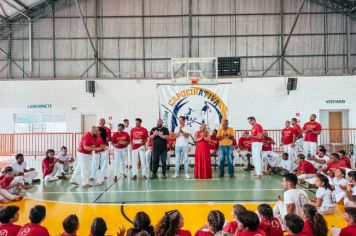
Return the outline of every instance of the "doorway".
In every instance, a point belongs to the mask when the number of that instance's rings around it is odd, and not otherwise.
[[[326,143],[336,144],[345,143],[349,140],[347,140],[348,135],[344,129],[348,128],[348,110],[321,110],[320,113],[320,121],[324,129],[329,129],[329,131],[327,136],[328,142]]]
[[[97,121],[96,116],[95,114],[84,114],[86,115],[82,115],[82,131],[83,133],[89,130],[90,130],[90,129],[93,125],[97,125]]]

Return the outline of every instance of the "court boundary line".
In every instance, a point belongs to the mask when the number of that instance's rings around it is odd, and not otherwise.
[[[101,192],[97,198],[92,202],[95,203],[96,203],[98,199],[99,200],[115,183],[114,181],[112,184],[107,187],[104,191],[101,191]]]

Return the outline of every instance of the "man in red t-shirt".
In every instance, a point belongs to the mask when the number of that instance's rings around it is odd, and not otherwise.
[[[101,151],[100,160],[100,171],[103,176],[104,174],[104,178],[107,179],[108,171],[107,171],[110,160],[109,152],[110,152],[109,146],[109,142],[111,142],[111,138],[112,134],[111,133],[111,129],[106,126],[105,127],[106,121],[104,118],[101,118],[98,123],[100,128],[101,127],[104,128],[106,133],[106,140],[103,140],[106,146],[102,153]]]
[[[262,150],[262,156],[264,171],[270,170],[272,168],[273,168],[277,166],[277,162],[279,157],[277,153],[273,152],[272,144],[273,146],[275,143],[275,141],[270,137],[269,137],[267,132],[265,130],[264,132],[264,136]]]
[[[305,156],[311,156],[316,154],[316,152],[318,144],[318,135],[320,135],[322,129],[321,125],[317,122],[314,120],[316,120],[316,116],[317,115],[314,114],[310,115],[310,121],[304,124],[302,131],[305,135],[303,145],[303,152]]]
[[[338,155],[339,153],[340,160],[343,160],[345,163],[347,167],[347,168],[352,169],[352,166],[350,157],[347,154],[346,156],[346,152],[343,150],[339,150]]]
[[[0,223],[1,221],[0,228],[0,235],[3,236],[16,236],[21,227],[20,225],[15,225],[19,218],[19,207],[17,206],[11,205],[9,206],[5,206],[0,209]]]
[[[302,150],[303,150],[303,135],[302,130],[298,123],[298,120],[296,118],[292,118],[291,121],[291,123],[293,131],[293,140],[292,147],[294,147],[296,151],[298,147]]]
[[[248,137],[251,138],[252,146],[252,154],[253,162],[255,166],[255,177],[257,178],[261,178],[262,176],[262,155],[263,135],[263,129],[261,125],[257,123],[255,117],[249,117],[248,119],[249,123],[252,127],[251,131],[251,135]]]
[[[114,182],[117,182],[118,175],[123,176],[121,177],[126,178],[125,167],[126,162],[128,154],[128,146],[130,142],[130,138],[128,133],[124,131],[125,126],[121,123],[119,124],[118,125],[118,131],[112,135],[111,141],[114,148]]]
[[[210,137],[209,146],[211,151],[211,155],[216,157],[217,153],[219,146],[219,140],[217,138],[217,130],[213,130],[213,131]]]
[[[90,179],[90,172],[92,161],[92,152],[95,151],[100,151],[101,149],[100,147],[96,147],[95,145],[95,141],[96,133],[98,132],[98,128],[96,126],[92,126],[90,131],[84,134],[84,135],[81,139],[79,146],[77,150],[77,156],[76,158],[77,164],[75,168],[74,172],[69,182],[72,184],[77,185],[81,184],[84,187],[92,187],[92,186],[89,181]]]
[[[245,170],[248,171],[252,170],[252,166],[250,162],[251,152],[251,144],[252,146],[251,138],[249,138],[249,131],[244,131],[242,135],[239,139],[238,144],[238,151],[240,156],[243,160],[245,165]]]
[[[142,122],[142,119],[138,118],[136,118],[136,127],[132,128],[131,131],[130,136],[132,148],[132,155],[133,173],[132,180],[136,180],[137,179],[138,169],[138,163],[140,159],[141,163],[142,175],[144,179],[148,179],[147,178],[149,174],[148,171],[149,163],[147,163],[145,156],[146,148],[145,150],[145,145],[147,141],[148,137],[148,133],[147,129],[141,126]]]
[[[316,169],[310,162],[305,160],[305,158],[304,154],[298,154],[297,157],[297,161],[299,165],[298,168],[297,176],[301,183],[304,183],[308,180],[306,179],[311,179],[315,177],[316,177],[317,170]]]
[[[293,163],[295,159],[295,157],[294,132],[292,127],[290,125],[290,121],[286,121],[285,123],[285,127],[282,131],[282,136],[281,140],[283,147],[284,153],[288,153],[289,157]]]
[[[46,217],[46,208],[41,205],[37,205],[30,210],[29,220],[30,218],[30,223],[25,224],[19,231],[17,235],[18,236],[50,236],[49,232],[48,231],[45,227],[41,226],[41,224],[44,220]]]

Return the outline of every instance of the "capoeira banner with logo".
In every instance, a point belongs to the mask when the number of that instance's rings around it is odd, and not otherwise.
[[[186,117],[186,124],[190,129],[192,131],[198,131],[201,124],[206,124],[210,130],[217,129],[219,126],[223,118],[229,118],[229,97],[231,84],[221,84],[217,85],[159,85],[158,90],[160,110],[160,116],[163,120],[166,127],[170,130],[174,130],[178,125],[178,120],[180,116]]]

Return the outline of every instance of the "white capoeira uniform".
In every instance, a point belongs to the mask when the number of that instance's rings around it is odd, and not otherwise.
[[[277,167],[278,158],[279,158],[278,154],[272,151],[262,151],[262,156],[264,169],[268,169],[267,168],[268,165],[272,167]]]
[[[85,150],[83,146],[94,146],[94,136],[89,132],[87,132],[82,138],[80,144],[78,148],[76,160],[76,166],[73,174],[69,182],[71,183],[78,184],[82,185],[82,186],[90,184],[90,175],[91,175],[90,171],[92,159],[92,155],[91,152]]]
[[[25,182],[24,183],[24,178],[21,176],[17,176],[19,177],[14,177],[14,178],[9,185],[7,189],[3,189],[6,191],[10,194],[19,194],[21,190],[21,188],[16,186],[19,183],[24,184]],[[8,199],[7,197],[4,198]],[[10,196],[9,194],[8,196]]]
[[[15,200],[17,196],[16,196],[12,194],[7,190],[2,188],[0,188],[0,200],[4,200],[4,199],[8,200],[13,201]]]
[[[127,152],[126,164],[125,165],[129,168],[131,165],[132,167],[132,146],[130,143],[127,148],[128,149]],[[126,133],[131,134],[131,131],[132,127],[128,126],[130,127],[125,127],[124,132],[128,132]]]
[[[49,182],[55,181],[59,179],[59,177],[63,175],[64,174],[63,165],[58,162],[55,163],[55,164],[52,172],[44,177],[44,181]]]
[[[100,184],[104,182],[105,178],[105,171],[104,167],[108,160],[107,153],[108,152],[103,151],[101,152],[94,152],[93,154],[91,168],[91,178],[95,180],[97,184]]]
[[[70,165],[71,167],[72,163],[67,162],[71,160],[71,156],[67,153],[68,154],[64,155],[61,153],[57,155],[57,159],[64,162],[65,160],[65,163],[63,164],[59,163],[62,165],[63,165],[63,169],[66,173],[67,172],[70,170]]]
[[[330,183],[335,188],[334,192],[335,196],[335,199],[337,203],[345,199],[346,196],[345,191],[344,191],[339,187],[342,186],[346,186],[348,181],[345,178],[337,179],[337,177],[334,177]]]
[[[257,139],[253,138],[255,139],[251,139],[252,145],[251,143],[252,157],[255,168],[256,175],[262,176],[262,167],[263,169],[262,160],[262,153],[263,139]],[[263,135],[263,130],[262,126],[256,123],[255,123],[251,131],[251,136]]]
[[[34,179],[38,176],[38,172],[36,171],[31,171],[25,172],[26,166],[27,166],[26,162],[22,162],[21,165],[16,162],[11,165],[12,169],[13,167],[13,171],[17,176],[19,172],[20,173],[23,173],[23,176],[19,176],[17,177],[22,177],[25,183],[27,183],[31,184],[33,179]]]
[[[130,138],[128,133],[123,131],[124,132],[117,133],[119,132],[114,133],[112,137],[112,144],[116,146],[113,147],[114,155],[114,176],[121,176],[128,175],[128,170],[124,169],[127,162],[128,150],[128,145],[125,145],[119,144],[119,141],[125,141],[129,144]]]

